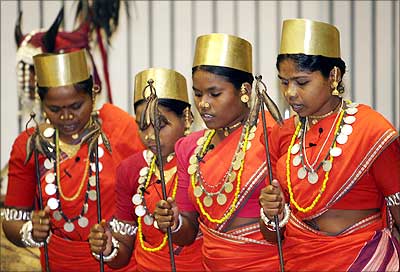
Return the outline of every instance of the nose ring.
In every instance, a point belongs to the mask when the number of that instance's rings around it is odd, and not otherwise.
[[[206,109],[210,107],[210,104],[207,102],[200,102],[199,105],[200,108],[202,108]]]
[[[145,140],[155,140],[155,136],[152,134],[148,135],[145,135]]]

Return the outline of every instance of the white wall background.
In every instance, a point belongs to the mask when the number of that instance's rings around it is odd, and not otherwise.
[[[339,28],[341,35],[342,56],[348,67],[345,79],[347,97],[359,102],[371,105],[385,116],[399,129],[399,116],[399,1],[378,1],[144,1],[129,1],[131,18],[127,19],[124,6],[121,4],[120,25],[112,40],[112,46],[108,48],[109,56],[109,67],[114,103],[124,109],[132,113],[132,89],[135,73],[150,67],[163,67],[176,69],[186,76],[189,90],[191,90],[191,67],[195,38],[199,35],[214,32],[222,32],[241,36],[253,44],[254,63],[255,73],[261,73],[273,97],[283,112],[285,105],[277,90],[278,85],[275,66],[282,20],[288,18],[306,18],[333,23]],[[23,11],[23,33],[27,33],[40,27],[49,28],[62,5],[65,5],[66,31],[72,31],[76,2],[56,0],[48,1],[1,1],[1,8],[1,168],[7,163],[14,138],[18,135],[18,104],[15,56],[14,28],[19,8]],[[101,67],[98,50],[95,50],[96,62]]]

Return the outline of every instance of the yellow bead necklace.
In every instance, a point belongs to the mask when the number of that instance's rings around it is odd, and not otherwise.
[[[165,247],[167,242],[168,238],[167,234],[164,234],[163,240],[159,246],[152,248],[146,246],[143,239],[142,224],[142,218],[140,215],[138,218],[138,235],[140,243],[142,249],[148,252],[155,252],[159,251]],[[155,171],[156,166],[155,161],[156,163],[156,157],[155,154],[151,162],[150,167],[144,187],[146,189],[150,182],[152,176]],[[175,182],[173,186],[172,197],[173,198],[175,198],[177,190],[178,180],[178,176],[177,174],[174,182]]]
[[[290,198],[290,202],[301,212],[306,213],[312,210],[316,205],[320,199],[322,195],[326,189],[326,187],[329,177],[330,170],[326,171],[324,179],[318,194],[314,199],[311,204],[307,207],[300,207],[300,206],[295,199],[291,184],[290,160],[291,154],[291,150],[293,146],[299,132],[301,128],[301,122],[299,122],[294,133],[289,146],[288,149],[286,163],[286,170],[287,184]],[[334,135],[336,135],[339,129],[343,119],[344,111],[345,110],[341,109],[340,114],[335,130]],[[333,161],[333,157],[331,154],[329,158],[330,163],[334,162]],[[334,142],[333,147],[336,147],[336,142]]]
[[[221,218],[217,219],[218,218],[213,218],[206,212],[202,203],[199,197],[196,197],[196,202],[199,207],[201,212],[210,222],[220,224],[224,222],[232,215],[236,208],[236,205],[240,191],[241,185],[241,178],[244,166],[244,162],[245,158],[243,158],[240,165],[240,168],[237,175],[237,181],[236,190],[234,195],[234,199],[230,207],[228,212]],[[201,150],[201,156],[203,156],[207,149],[212,139],[215,134],[215,130],[211,130],[207,137],[207,138]],[[249,141],[249,137],[250,129],[248,125],[245,125],[245,132],[244,139],[242,147],[242,152],[246,153],[247,147]],[[195,177],[196,173],[191,174],[191,182],[193,189],[196,187],[196,179]]]

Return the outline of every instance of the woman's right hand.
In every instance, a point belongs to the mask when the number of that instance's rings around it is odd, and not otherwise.
[[[50,209],[47,205],[43,210],[34,211],[32,214],[32,237],[34,241],[39,242],[44,242],[49,235],[50,229]]]
[[[177,206],[175,200],[170,197],[168,197],[166,201],[164,200],[160,200],[156,205],[156,207],[154,211],[154,217],[157,222],[158,226],[159,229],[165,233],[166,231],[167,233],[167,228],[170,227],[173,231],[178,225],[179,211]]]
[[[91,251],[94,253],[98,254],[102,253],[106,256],[107,256],[111,253],[112,245],[112,235],[110,229],[108,228],[105,220],[102,220],[100,224],[96,224],[91,228],[90,233],[88,237],[89,242]]]
[[[275,215],[278,215],[280,220],[281,218],[282,220],[285,203],[284,195],[279,185],[278,181],[274,179],[271,184],[262,189],[260,194],[259,201],[260,205],[263,209],[265,215],[271,220],[273,219]]]

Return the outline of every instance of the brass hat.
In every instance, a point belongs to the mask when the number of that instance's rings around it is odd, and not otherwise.
[[[193,64],[193,68],[200,65],[207,65],[227,67],[232,68],[250,73],[252,73],[252,46],[248,41],[236,36],[218,33],[211,33],[213,34],[203,35],[198,37],[196,42],[195,53]]]
[[[186,80],[183,75],[175,71],[170,69],[160,68],[152,68],[139,72],[135,77],[134,102],[135,103],[145,98],[143,96],[143,91],[148,84],[148,80],[151,79],[153,80],[153,84],[158,98],[171,99],[179,100],[184,102],[189,103]],[[148,88],[146,91],[150,89]]]
[[[43,87],[54,87],[70,85],[88,79],[90,76],[86,60],[85,49],[63,54],[49,54],[51,53],[40,54],[33,57],[36,76],[38,86]]]
[[[308,55],[321,55],[327,57],[340,58],[340,35],[338,29],[334,26],[326,23],[304,19],[290,19],[283,22],[281,42],[280,50],[279,54],[297,54],[302,53]]]

